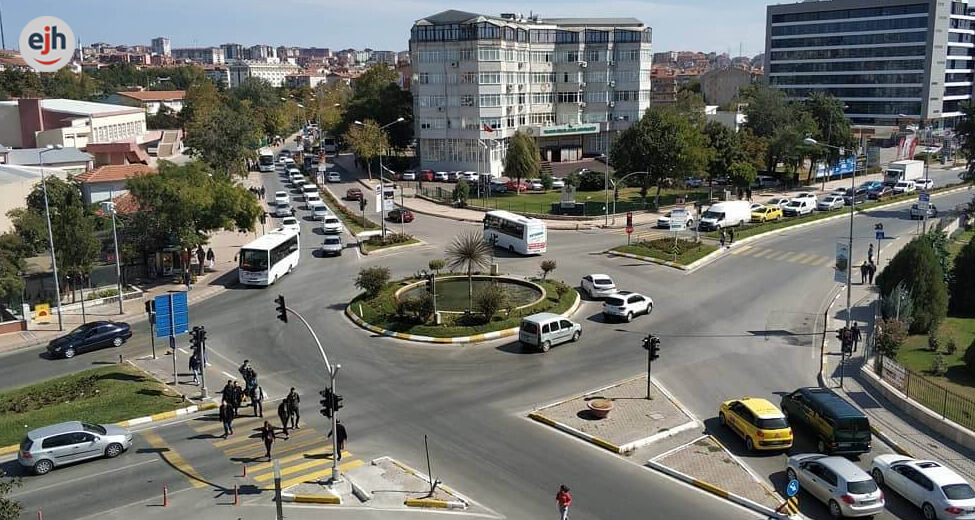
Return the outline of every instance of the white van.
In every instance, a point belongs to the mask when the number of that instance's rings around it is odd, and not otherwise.
[[[551,346],[571,341],[575,343],[581,336],[581,325],[570,320],[558,314],[550,313],[538,313],[522,319],[519,331],[519,341],[524,345],[539,349],[543,352],[548,352]]]
[[[699,228],[703,231],[708,231],[737,226],[750,222],[751,218],[751,203],[747,201],[726,201],[717,203],[712,205],[701,215]]]

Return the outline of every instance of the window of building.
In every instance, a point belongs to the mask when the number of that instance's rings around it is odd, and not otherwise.
[[[631,101],[638,101],[639,97],[639,91],[621,90],[615,91],[615,101],[624,101],[622,102]]]
[[[848,9],[782,14],[772,15],[771,20],[772,24],[781,23],[823,20],[837,20],[853,18],[861,18],[884,17],[923,13],[928,13],[928,4],[914,4],[910,5],[887,6],[856,9]]]
[[[552,83],[556,82],[556,76],[554,72],[532,72],[531,75],[531,83],[535,84]]]
[[[878,84],[923,83],[924,79],[924,72],[916,73],[888,73],[872,74],[868,73],[828,75],[773,76],[769,78],[770,84],[781,85],[804,85]]]
[[[484,85],[501,84],[501,72],[479,72],[479,84]]]
[[[773,26],[770,33],[774,37],[779,36],[815,34],[872,31],[895,30],[927,27],[927,13],[918,16],[907,18],[897,18],[841,22],[835,22],[782,26]]]
[[[420,129],[442,129],[446,128],[446,119],[441,117],[442,118],[420,118]]]
[[[478,61],[501,61],[501,49],[494,47],[478,47]]]
[[[603,123],[608,121],[608,114],[605,112],[587,112],[589,111],[583,113],[582,122],[587,123]]]
[[[553,60],[552,51],[531,51],[530,56],[532,63],[551,63]]]
[[[530,115],[530,124],[535,125],[550,125],[554,123],[555,119],[555,113],[534,113]]]
[[[497,94],[481,94],[479,98],[480,107],[501,107],[501,95]]]
[[[467,107],[471,107],[475,106],[475,96],[470,94],[460,95],[460,106]]]
[[[615,29],[614,32],[614,41],[618,43],[628,43],[632,42],[636,43],[641,41],[641,33],[638,31],[625,30],[621,29]]]
[[[609,79],[609,71],[604,70],[602,71],[587,71],[584,75],[584,79],[586,83],[606,83]]]
[[[609,101],[609,91],[589,91],[584,93],[584,101],[588,103],[604,103]]]
[[[559,103],[578,103],[580,100],[580,92],[559,92],[557,95],[557,99]]]
[[[439,95],[424,95],[422,96],[418,96],[418,103],[420,107],[440,107],[445,106],[446,99],[445,96]]]
[[[478,24],[477,25],[477,35],[478,39],[495,40],[500,39],[501,35],[500,28],[488,22],[483,22]]]
[[[825,72],[841,72],[845,71],[858,72],[887,71],[916,72],[924,72],[924,59],[908,60],[892,59],[894,60],[865,60],[834,62],[835,61],[821,62],[783,63],[772,63],[769,68],[769,73],[802,73]]]
[[[585,55],[588,62],[602,62],[611,61],[608,59],[609,51],[605,49],[597,50],[591,49],[586,51]]]
[[[587,29],[585,32],[585,43],[608,43],[610,39],[609,36],[611,34],[607,31],[595,30]]]
[[[617,61],[639,61],[640,57],[640,49],[617,49],[616,52]]]
[[[501,118],[487,117],[489,118],[481,118],[482,127],[483,129],[483,124],[495,130],[502,128],[502,123]]]
[[[581,61],[580,60],[578,51],[557,51],[557,62],[564,62],[568,63]]]
[[[475,49],[462,49],[458,51],[458,61],[474,61],[475,59],[476,53]]]
[[[550,92],[533,92],[531,95],[531,104],[549,104],[554,103],[554,93]]]
[[[478,84],[478,73],[474,72],[463,72],[460,77],[460,84]]]
[[[894,32],[874,34],[862,34],[839,36],[827,36],[775,39],[771,40],[771,49],[773,49],[859,45],[876,45],[902,43],[925,42],[927,37],[926,31],[913,31],[911,32]],[[970,36],[957,33],[949,33],[949,41],[963,41],[962,39],[952,40],[953,36],[961,37]]]
[[[830,60],[850,58],[908,57],[922,59],[925,55],[925,45],[914,46],[881,47],[849,48],[805,50],[785,51],[771,51],[769,57],[770,61]]]
[[[529,31],[529,41],[532,43],[556,43],[556,31],[551,29],[533,29]]]

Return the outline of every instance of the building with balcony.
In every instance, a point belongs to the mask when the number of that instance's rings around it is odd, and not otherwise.
[[[151,40],[151,50],[152,54],[164,56],[171,56],[171,51],[172,51],[170,39],[165,37],[159,37]]]
[[[301,69],[297,66],[289,63],[281,63],[277,62],[275,57],[275,62],[247,60],[236,60],[228,63],[229,79],[229,86],[234,89],[249,77],[254,77],[263,79],[269,82],[272,86],[277,87],[285,85],[287,76],[299,73]]]
[[[937,0],[828,0],[767,6],[765,80],[768,85],[782,90],[791,99],[806,99],[811,92],[826,92],[838,98],[847,106],[846,113],[855,125],[894,126],[902,122],[924,120],[950,126],[960,114],[960,105],[973,99],[973,48],[975,44],[975,12],[964,2]]]
[[[205,47],[201,48],[182,48],[172,49],[172,57],[176,60],[182,60],[211,65],[216,64],[223,64],[225,60],[224,50],[220,47]]]
[[[414,122],[422,167],[440,170],[474,170],[499,175],[510,138],[518,129],[535,137],[546,161],[571,161],[607,152],[610,133],[620,131],[639,118],[650,103],[651,29],[634,18],[526,18],[518,14],[486,15],[450,10],[416,21],[412,27],[410,45],[413,73],[410,83],[414,100]]]

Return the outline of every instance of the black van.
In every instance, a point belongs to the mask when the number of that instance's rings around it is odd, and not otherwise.
[[[781,405],[782,410],[794,427],[799,422],[817,435],[817,451],[827,454],[842,454],[855,455],[869,452],[871,448],[871,432],[868,418],[850,403],[840,397],[829,389],[809,387],[799,389],[783,397]]]

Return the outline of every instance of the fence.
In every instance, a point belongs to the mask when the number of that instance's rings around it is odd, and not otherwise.
[[[957,394],[907,369],[891,359],[881,355],[875,367],[883,380],[917,402],[934,412],[941,415],[942,419],[950,420],[970,430],[975,431],[975,400]]]

